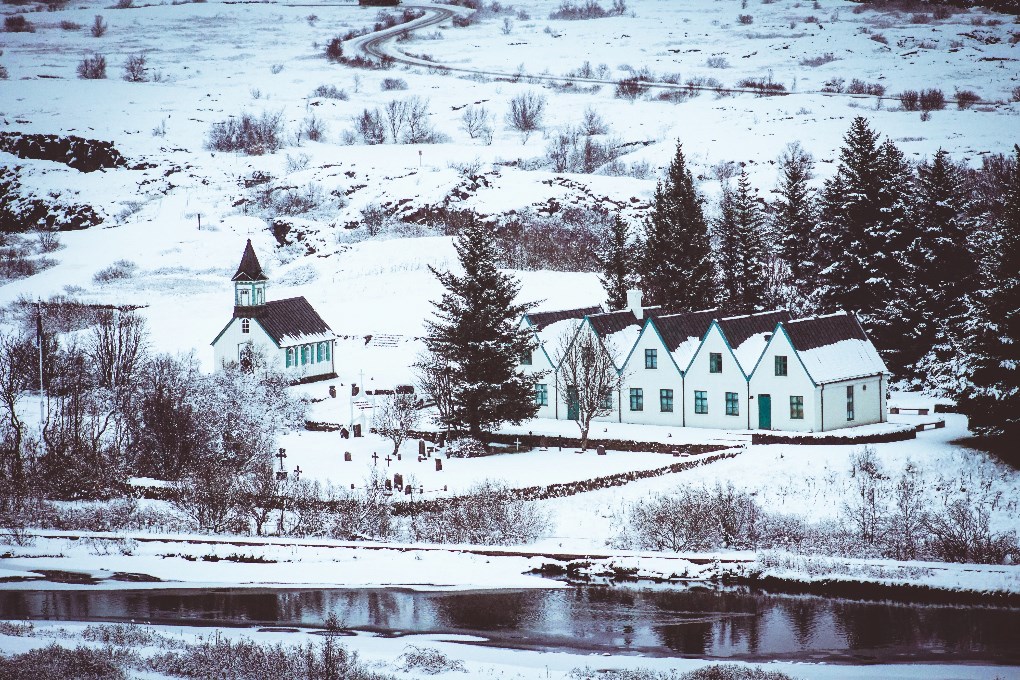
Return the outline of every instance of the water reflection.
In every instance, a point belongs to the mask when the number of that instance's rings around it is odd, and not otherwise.
[[[596,586],[547,591],[424,593],[383,590],[282,590],[0,591],[0,617],[84,620],[133,620],[158,622],[274,624],[320,626],[331,612],[348,627],[399,632],[449,632],[481,635],[499,644],[598,650],[628,650],[655,654],[750,658],[802,657],[831,654],[907,659],[961,659],[1020,664],[1020,610],[973,607],[943,607],[835,600],[809,596],[777,596],[737,588],[712,590],[701,587],[614,587]]]

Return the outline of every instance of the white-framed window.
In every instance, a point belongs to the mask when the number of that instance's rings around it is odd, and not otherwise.
[[[250,319],[245,318],[241,320],[241,332],[244,334],[250,334]]]

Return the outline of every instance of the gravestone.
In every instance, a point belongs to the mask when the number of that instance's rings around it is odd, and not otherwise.
[[[402,460],[402,454],[398,453],[397,455],[397,459],[398,461]]]
[[[446,442],[446,433],[444,432],[440,432],[438,438],[438,446],[440,447],[444,447]]]
[[[403,485],[403,478],[401,474],[397,473],[394,474],[393,483],[396,488],[401,488]]]
[[[356,439],[362,437],[362,429],[361,424],[353,424],[353,435]]]
[[[385,482],[385,490],[388,491],[392,491],[393,487],[392,481],[390,479],[386,479]]]
[[[435,464],[435,470],[437,471],[441,471],[443,470],[443,466],[442,459],[438,458],[434,458]]]
[[[336,386],[332,385],[330,385],[328,389],[329,393],[330,398],[336,398]]]
[[[354,490],[355,489],[355,485],[353,482],[351,485],[351,490]]]
[[[404,487],[404,494],[407,495],[411,495],[412,491],[412,487],[409,484]]]
[[[599,444],[597,447],[597,455],[601,456],[605,456],[606,454],[606,450],[604,446],[605,445]]]
[[[350,431],[345,427],[341,427],[340,431],[340,435],[342,439],[348,439],[350,436]]]
[[[426,456],[426,444],[424,440],[419,440],[418,455],[423,458]]]
[[[344,455],[344,461],[347,462],[352,462],[352,456],[351,452],[345,452]]]

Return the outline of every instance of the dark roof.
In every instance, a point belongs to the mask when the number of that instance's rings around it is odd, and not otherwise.
[[[264,281],[268,280],[262,269],[251,243],[251,239],[248,239],[237,271],[231,280],[234,281]]]
[[[783,323],[794,347],[799,351],[806,351],[833,344],[846,340],[856,340],[869,341],[856,317],[851,314],[838,313],[830,315],[803,319]]]
[[[731,347],[735,349],[741,345],[752,336],[762,333],[771,333],[778,322],[788,322],[791,318],[791,313],[785,309],[761,313],[727,318],[720,320],[719,324]]]
[[[718,315],[718,309],[711,309],[702,311],[682,313],[658,316],[653,315],[653,320],[663,340],[670,352],[676,351],[679,346],[689,338],[693,337],[701,339],[710,327],[712,322]]]
[[[640,325],[640,322],[630,310],[620,310],[620,311],[592,314],[587,317],[591,323],[595,331],[601,338],[618,332],[632,325]]]
[[[304,297],[297,297],[282,300],[267,302],[264,311],[256,317],[258,321],[277,344],[282,344],[284,338],[296,339],[303,336],[327,334],[333,333],[330,328]]]
[[[547,326],[562,320],[575,319],[581,319],[588,315],[601,313],[603,309],[599,306],[581,308],[566,310],[535,312],[528,313],[527,316],[537,331]]]

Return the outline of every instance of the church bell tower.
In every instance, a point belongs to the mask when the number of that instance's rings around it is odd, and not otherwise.
[[[234,318],[256,318],[265,310],[266,298],[266,287],[268,279],[264,273],[252,246],[250,238],[248,239],[237,271],[232,278],[234,285]]]

